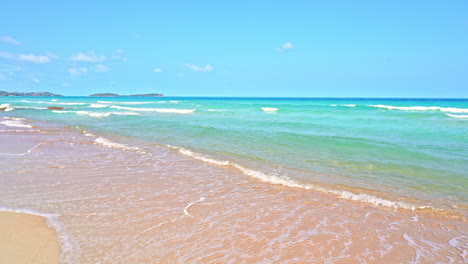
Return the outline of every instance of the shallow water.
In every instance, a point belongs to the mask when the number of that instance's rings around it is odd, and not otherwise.
[[[0,137],[30,138],[17,143],[29,150],[15,155],[2,155],[0,159],[0,205],[2,209],[32,211],[47,217],[57,231],[62,245],[62,263],[68,263],[407,263],[466,263],[468,250],[467,223],[456,214],[430,210],[412,210],[393,208],[340,198],[336,195],[261,181],[232,166],[218,165],[182,154],[180,150],[128,137],[100,134],[63,127],[54,123],[25,120],[17,120],[32,127],[9,127],[0,124]]]
[[[138,98],[133,97],[105,98],[80,97],[46,98],[0,97],[0,105],[8,106],[7,111],[0,115],[20,117],[52,122],[102,135],[129,137],[149,144],[168,145],[178,148],[180,153],[217,164],[228,164],[250,176],[269,182],[330,192],[376,204],[405,207],[422,207],[429,206],[439,209],[462,211],[467,208],[468,170],[468,101],[460,99],[355,99],[325,98],[320,99],[300,98]],[[61,106],[64,110],[45,110],[49,106]],[[362,196],[353,196],[348,194],[349,189]]]

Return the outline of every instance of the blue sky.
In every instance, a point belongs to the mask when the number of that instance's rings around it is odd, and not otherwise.
[[[113,92],[123,94],[156,92],[177,96],[296,96],[319,97],[327,96],[348,97],[468,97],[468,1],[258,1],[135,1],[124,3],[117,1],[23,1],[2,1],[0,13],[0,90],[13,91],[47,91],[68,95],[86,95],[99,92]]]

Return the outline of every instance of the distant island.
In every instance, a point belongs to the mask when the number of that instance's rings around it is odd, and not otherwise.
[[[55,94],[48,92],[12,92],[0,91],[0,96],[27,96],[46,97],[60,97],[64,95]]]
[[[88,95],[91,97],[160,97],[164,96],[163,94],[151,93],[147,94],[143,94],[125,95],[120,95],[113,93],[100,93],[96,94]]]

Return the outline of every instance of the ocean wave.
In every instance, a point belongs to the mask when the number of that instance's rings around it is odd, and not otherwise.
[[[450,117],[458,118],[463,119],[468,119],[468,115],[460,115],[448,114],[444,114]]]
[[[112,115],[116,115],[131,116],[140,115],[140,114],[132,112],[99,112],[79,111],[70,111],[58,110],[54,110],[51,112],[63,114],[64,113],[73,113],[79,115],[87,115],[91,117],[101,118],[102,117],[108,117]]]
[[[261,109],[265,112],[274,112],[278,111],[278,108],[268,107],[261,107]]]
[[[14,110],[14,107],[10,107],[12,106],[9,104],[1,104],[0,107],[0,109],[5,109],[2,111],[6,111],[5,112]]]
[[[158,103],[162,104],[165,103],[179,103],[182,101],[157,101],[159,102],[155,102]]]
[[[32,107],[20,106],[16,106],[18,107],[14,107],[14,109],[30,109],[41,110],[45,110],[49,109],[46,107]]]
[[[112,108],[126,110],[136,111],[151,112],[168,113],[187,114],[191,114],[195,112],[197,110],[195,109],[181,109],[161,108],[140,108],[126,107],[113,105],[109,107]]]
[[[61,255],[60,256],[61,262],[68,263],[73,263],[75,257],[74,255],[77,250],[77,246],[70,238],[68,234],[65,230],[64,225],[60,222],[59,217],[61,215],[46,213],[38,212],[34,210],[26,209],[17,209],[0,206],[0,211],[17,213],[33,215],[43,217],[46,221],[47,226],[53,229],[56,233],[60,248]]]
[[[127,150],[137,151],[141,151],[141,149],[137,147],[131,147],[125,144],[117,143],[110,140],[106,138],[102,137],[97,137],[94,142],[99,145],[100,145],[114,149]]]
[[[406,107],[400,106],[377,105],[367,105],[371,107],[382,108],[392,110],[416,111],[438,111],[456,113],[468,113],[468,109],[464,108],[443,107],[435,106],[410,106]]]
[[[105,104],[114,104],[129,105],[133,105],[150,104],[154,102],[125,102],[109,101],[99,101],[96,103]]]
[[[222,166],[228,166],[237,169],[246,175],[264,182],[278,185],[282,185],[287,187],[318,191],[323,193],[332,194],[344,199],[362,202],[372,204],[376,206],[380,206],[392,208],[402,208],[412,210],[416,209],[416,207],[404,202],[387,200],[372,195],[364,194],[356,194],[352,192],[343,190],[334,190],[311,184],[304,184],[296,181],[285,175],[279,175],[267,174],[263,172],[251,169],[230,161],[216,159],[200,153],[197,153],[187,149],[168,145],[168,147],[178,151],[179,153],[207,163]]]
[[[109,107],[109,105],[107,104],[90,104],[90,106],[88,107],[95,108],[102,108]]]
[[[5,121],[0,122],[0,124],[2,124],[9,127],[29,128],[32,128],[33,126],[29,124],[26,124],[24,123],[25,119],[21,118],[16,118],[4,117],[4,119]]]
[[[329,106],[335,106],[333,107],[337,106],[350,107],[354,107],[357,105],[355,104],[347,104],[341,105],[333,104]]]

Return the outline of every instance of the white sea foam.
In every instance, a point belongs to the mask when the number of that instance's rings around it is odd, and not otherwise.
[[[133,105],[150,104],[154,102],[125,102],[109,101],[98,101],[98,103],[103,104],[114,104],[129,105]]]
[[[448,114],[444,114],[450,117],[458,118],[463,119],[468,119],[468,115],[460,115]]]
[[[278,111],[278,108],[268,107],[261,107],[261,109],[265,112],[274,112]]]
[[[91,117],[101,118],[102,117],[108,117],[111,115],[125,115],[130,116],[140,115],[140,114],[132,112],[99,112],[79,111],[70,111],[58,110],[54,110],[51,112],[58,113],[62,113],[60,114],[67,113],[73,113],[79,115],[87,115]]]
[[[0,124],[2,124],[9,127],[13,127],[28,128],[32,128],[32,125],[24,123],[25,119],[21,118],[12,118],[6,117],[3,119],[7,119],[4,121],[0,122]]]
[[[372,204],[376,206],[380,206],[394,208],[401,208],[413,210],[416,209],[413,205],[408,204],[404,202],[387,200],[372,195],[364,194],[356,194],[349,191],[339,190],[334,190],[311,184],[304,184],[296,181],[285,175],[279,175],[267,174],[263,172],[251,169],[230,161],[224,160],[219,160],[200,153],[197,153],[187,149],[168,145],[168,147],[176,150],[181,154],[212,164],[223,166],[230,166],[240,171],[244,174],[253,178],[269,183],[295,188],[307,189],[335,195],[343,199],[352,200]]]
[[[468,113],[468,109],[464,108],[443,107],[435,106],[410,106],[406,107],[398,106],[378,105],[369,105],[369,106],[378,108],[382,108],[392,110],[414,111],[438,111],[456,113]]]
[[[22,106],[16,106],[18,107],[14,107],[14,109],[29,109],[42,110],[46,110],[49,108],[45,107],[38,107]]]
[[[95,108],[104,108],[110,106],[106,104],[92,104],[88,107]]]
[[[184,210],[184,214],[188,216],[193,217],[191,214],[189,214],[188,210],[189,208],[197,203],[203,202],[207,199],[205,197],[201,197],[200,199],[187,205],[184,209],[183,212]]]
[[[13,106],[12,108],[10,104],[2,104],[1,103],[0,108],[6,108],[2,111],[10,111],[14,110]]]
[[[68,234],[65,229],[64,225],[60,222],[59,217],[61,215],[55,214],[46,213],[38,212],[33,210],[25,209],[18,209],[8,208],[0,205],[0,211],[19,213],[39,216],[45,218],[47,226],[55,230],[61,250],[61,254],[60,258],[62,263],[74,263],[75,254],[77,251],[78,245],[71,240]]]
[[[350,107],[354,107],[357,105],[353,104],[347,104],[341,105],[333,104],[329,106],[335,106],[333,107],[337,106]]]
[[[52,99],[51,101],[55,102],[59,100],[57,99]]]
[[[136,111],[151,112],[168,113],[187,114],[191,114],[195,112],[197,110],[195,109],[181,109],[161,108],[142,108],[126,107],[113,105],[109,107],[111,108],[127,110]]]
[[[95,139],[95,143],[100,145],[114,149],[126,150],[141,151],[141,149],[137,147],[131,147],[125,144],[117,143],[110,140],[106,138],[100,137]]]

